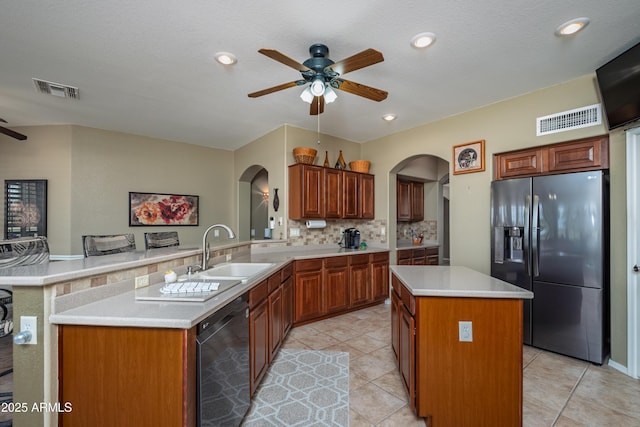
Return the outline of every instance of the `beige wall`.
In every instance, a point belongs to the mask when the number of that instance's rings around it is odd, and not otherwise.
[[[51,251],[55,253],[67,253],[70,243],[71,213],[70,209],[71,187],[71,136],[72,126],[47,126],[14,128],[15,130],[28,136],[27,140],[19,141],[4,135],[0,135],[0,182],[2,182],[4,194],[4,179],[46,179],[48,188],[47,229]],[[4,207],[0,211],[1,236],[5,239],[4,232]]]
[[[362,148],[362,155],[376,166],[376,216],[383,214],[395,219],[395,204],[388,203],[395,198],[395,188],[388,184],[396,179],[384,179],[404,159],[420,154],[429,154],[450,160],[453,145],[484,139],[486,143],[486,170],[482,172],[450,176],[450,219],[451,265],[463,265],[488,274],[490,270],[489,249],[489,226],[490,184],[493,172],[492,155],[499,152],[599,135],[607,133],[606,127],[601,125],[539,137],[535,135],[536,117],[594,104],[599,102],[594,75],[584,77],[515,98],[366,143]],[[612,359],[626,366],[626,285],[624,261],[626,257],[626,217],[624,136],[613,133],[611,137],[611,222],[612,226],[611,247],[612,272],[611,277],[612,311]]]

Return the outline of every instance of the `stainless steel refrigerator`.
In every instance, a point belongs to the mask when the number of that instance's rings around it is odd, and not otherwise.
[[[493,181],[491,188],[491,275],[534,292],[534,298],[524,302],[524,343],[540,348],[601,364],[609,352],[609,289],[608,176],[605,170]]]

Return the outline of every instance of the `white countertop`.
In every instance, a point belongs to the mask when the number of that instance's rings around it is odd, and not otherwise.
[[[295,259],[305,259],[334,256],[365,254],[380,252],[388,252],[388,248],[370,248],[366,250],[343,249],[335,245],[321,245],[317,246],[292,246],[280,248],[253,249],[251,255],[234,258],[232,262],[274,263],[274,266],[253,277],[246,283],[239,284],[203,302],[185,302],[146,301],[136,300],[136,290],[130,290],[91,302],[49,316],[50,322],[56,324],[68,324],[110,326],[154,327],[187,329],[194,326],[237,297],[241,295]],[[201,251],[195,250],[195,255]]]
[[[533,293],[527,290],[468,268],[460,266],[391,266],[390,270],[411,292],[414,296],[443,297],[505,298],[526,299],[533,299]]]

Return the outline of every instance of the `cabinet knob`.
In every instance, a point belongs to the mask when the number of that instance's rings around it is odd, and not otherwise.
[[[639,269],[638,265],[634,265],[633,267],[633,271],[636,272],[640,271],[640,267]]]

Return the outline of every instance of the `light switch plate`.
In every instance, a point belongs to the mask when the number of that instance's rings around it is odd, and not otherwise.
[[[473,341],[473,337],[472,322],[470,321],[459,321],[459,341],[462,342],[471,342]]]

